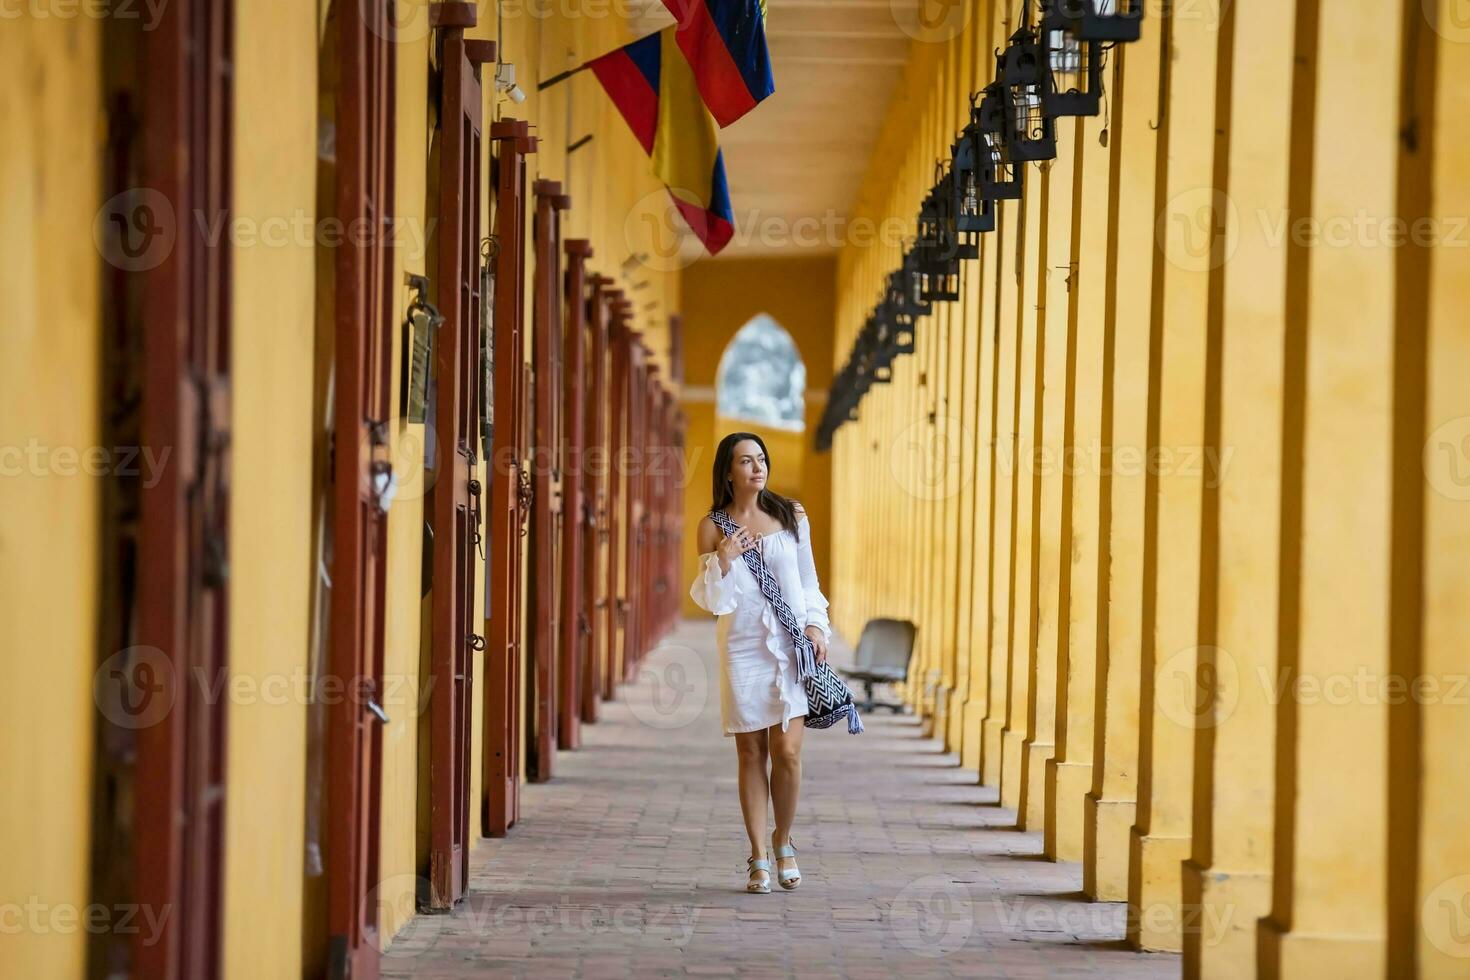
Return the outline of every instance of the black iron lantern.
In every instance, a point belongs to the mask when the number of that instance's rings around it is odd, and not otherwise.
[[[952,166],[949,185],[950,207],[956,233],[964,243],[975,245],[978,255],[978,235],[995,229],[995,217],[993,200],[982,195],[982,158],[988,151],[977,123],[973,122],[962,131],[952,147]]]
[[[1021,199],[1023,183],[1023,168],[1015,165],[1010,155],[1005,97],[1003,88],[998,80],[985,88],[978,110],[972,110],[972,122],[982,141],[980,164],[980,194],[983,199],[991,201]]]
[[[912,247],[906,254],[900,270],[904,301],[904,311],[912,318],[927,315],[932,311],[932,307],[924,295],[924,272],[919,251]]]
[[[1042,111],[1047,118],[1098,115],[1102,91],[1102,42],[1080,40],[1071,29],[1072,21],[1059,10],[1071,0],[1043,0],[1043,13],[1039,28],[1041,45],[1044,51],[1045,79]]]
[[[1023,26],[1011,36],[1009,45],[1000,57],[1000,72],[1007,123],[1006,131],[1010,160],[1017,162],[1052,160],[1056,155],[1055,123],[1044,111],[1044,97],[1048,76],[1045,53],[1034,31],[1028,26]]]
[[[1080,41],[1133,42],[1140,38],[1142,21],[1144,14],[1144,0],[1059,0],[1056,11],[1068,22],[1071,33]]]

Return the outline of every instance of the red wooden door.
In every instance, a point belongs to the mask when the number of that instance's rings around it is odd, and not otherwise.
[[[626,496],[625,425],[629,389],[628,378],[630,304],[622,296],[621,291],[614,291],[610,329],[610,378],[608,387],[609,413],[608,537],[606,553],[607,563],[607,635],[603,679],[603,698],[610,701],[614,696],[616,685],[621,676],[619,638],[625,621],[626,611],[620,565],[620,536],[628,525],[622,507]]]
[[[627,458],[624,491],[625,561],[622,592],[623,628],[622,678],[625,683],[633,678],[639,651],[642,596],[640,585],[640,562],[644,529],[643,516],[643,485],[647,469],[643,425],[647,394],[647,378],[641,332],[626,333],[625,375],[624,379],[623,444],[626,448],[622,454]]]
[[[468,876],[469,777],[474,651],[485,645],[475,615],[475,539],[479,533],[482,492],[477,476],[480,308],[479,258],[481,189],[482,97],[479,66],[495,57],[491,42],[464,40],[463,29],[475,25],[474,5],[450,2],[431,7],[432,23],[442,36],[438,248],[438,297],[443,321],[436,336],[436,469],[430,510],[433,530],[431,625],[430,766],[430,908],[447,910],[462,896]]]
[[[561,471],[559,460],[561,441],[563,335],[560,212],[570,204],[557,181],[538,180],[534,183],[535,213],[533,232],[536,259],[533,300],[533,367],[535,383],[533,448],[532,591],[535,610],[532,650],[534,669],[534,703],[527,774],[530,781],[544,781],[552,777],[558,728],[556,694],[559,653],[561,606],[558,594],[558,562],[562,539]]]
[[[494,428],[489,495],[490,530],[489,637],[485,655],[483,785],[480,832],[487,836],[503,836],[518,818],[521,729],[520,689],[523,619],[521,570],[523,543],[532,489],[527,463],[529,441],[525,400],[528,389],[524,366],[525,156],[535,150],[536,140],[529,136],[527,122],[503,119],[491,125],[491,138],[495,148],[496,279],[494,357]]]
[[[608,372],[610,309],[609,279],[593,274],[589,279],[591,294],[588,305],[588,316],[591,335],[591,394],[587,414],[590,447],[586,458],[591,485],[591,517],[593,530],[587,564],[591,631],[587,648],[581,706],[582,721],[589,723],[597,722],[599,702],[605,695],[602,687],[611,613],[607,574],[610,564],[606,556],[609,536],[608,492],[610,462],[608,412]]]
[[[382,764],[382,727],[389,720],[382,706],[388,492],[393,473],[388,458],[391,385],[393,269],[392,236],[395,64],[390,0],[341,5],[335,11],[341,56],[336,109],[337,148],[337,215],[344,225],[367,232],[344,240],[336,253],[333,509],[330,676],[339,679],[350,696],[332,700],[328,714],[328,793],[326,847],[330,977],[373,980],[379,973],[378,883]]]
[[[587,240],[575,239],[565,242],[566,268],[564,287],[566,383],[563,387],[565,432],[562,444],[563,505],[561,587],[561,634],[557,693],[558,745],[570,750],[580,746],[581,692],[585,674],[586,649],[591,629],[587,574],[594,567],[588,557],[588,544],[592,529],[588,488],[586,407],[588,386],[588,340],[585,262],[593,252]]]
[[[219,977],[221,970],[221,897],[227,699],[209,697],[191,678],[225,678],[228,669],[227,628],[230,407],[230,247],[206,242],[198,222],[180,220],[176,244],[158,266],[137,275],[143,344],[141,433],[143,446],[177,447],[176,464],[162,468],[155,484],[141,489],[136,573],[136,642],[166,657],[174,704],[158,722],[138,728],[133,786],[134,900],[136,907],[167,912],[156,930],[137,930],[131,952],[131,975],[165,980]],[[229,214],[231,187],[233,5],[227,0],[188,0],[163,7],[158,25],[138,38],[142,185],[166,198],[178,216]]]

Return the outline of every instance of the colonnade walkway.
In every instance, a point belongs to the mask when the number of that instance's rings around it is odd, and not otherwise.
[[[1123,943],[1125,906],[1083,899],[1080,866],[1043,860],[1040,834],[1015,831],[1015,815],[922,731],[914,717],[868,712],[864,735],[850,737],[843,726],[805,733],[803,792],[793,836],[804,881],[797,890],[760,895],[743,892],[747,848],[738,803],[733,740],[721,735],[714,621],[684,620],[649,656],[637,680],[604,705],[599,723],[584,728],[584,748],[559,754],[554,782],[524,787],[522,819],[506,838],[479,841],[471,860],[471,888],[453,915],[417,915],[394,938],[382,962],[385,978],[457,978],[475,976],[595,978],[684,976],[795,977],[1178,977],[1179,956],[1131,952]]]

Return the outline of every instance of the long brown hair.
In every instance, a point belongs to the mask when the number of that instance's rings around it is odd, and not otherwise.
[[[728,475],[733,461],[735,446],[740,442],[748,439],[756,442],[766,459],[767,485],[771,471],[770,458],[764,442],[759,435],[749,432],[738,431],[727,434],[720,442],[715,455],[712,474],[712,501],[711,510],[722,510],[734,501],[733,489]],[[794,506],[791,500],[772,491],[767,486],[758,491],[756,503],[760,510],[776,518],[799,542],[799,534]]]

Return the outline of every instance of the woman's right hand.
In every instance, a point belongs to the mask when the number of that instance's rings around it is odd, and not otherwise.
[[[719,544],[718,551],[726,572],[728,572],[730,563],[739,558],[744,552],[756,547],[759,541],[760,535],[751,533],[743,526],[737,526],[734,533],[724,538]]]

